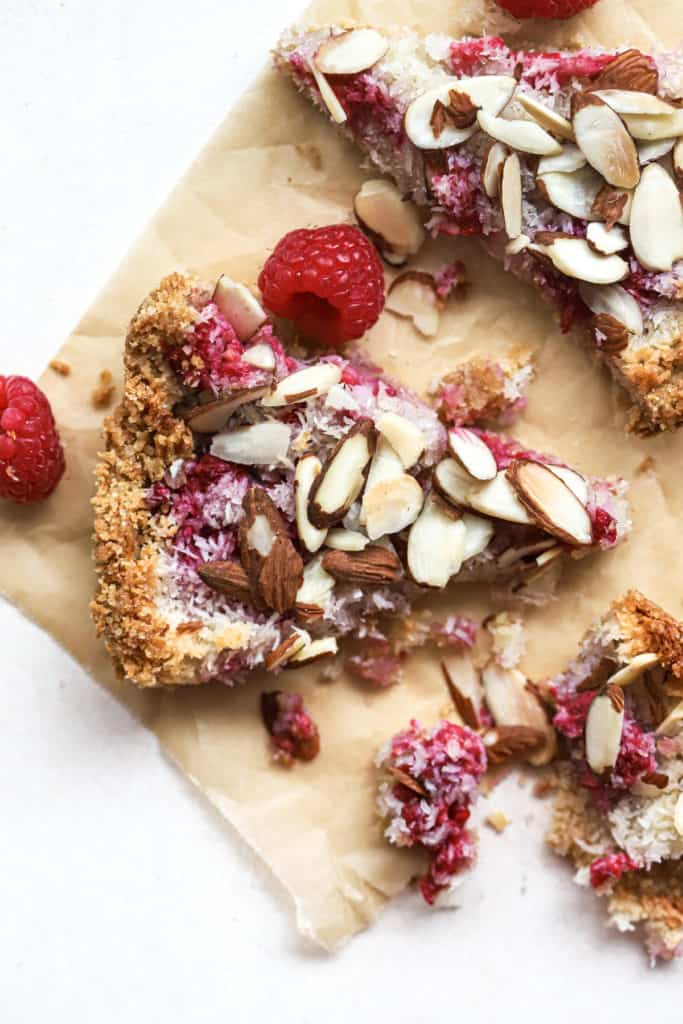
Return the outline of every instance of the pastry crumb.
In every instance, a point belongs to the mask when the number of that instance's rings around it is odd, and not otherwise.
[[[485,821],[492,829],[501,834],[511,823],[511,820],[501,811],[496,811],[486,816]]]
[[[106,409],[111,403],[116,390],[113,381],[113,377],[111,372],[105,369],[100,372],[98,385],[93,391],[91,395],[91,404],[96,409]]]
[[[50,368],[60,375],[66,377],[71,373],[71,368],[70,364],[62,360],[56,358],[51,360],[49,364]]]

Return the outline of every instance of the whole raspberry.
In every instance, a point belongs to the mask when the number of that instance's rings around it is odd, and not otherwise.
[[[282,238],[262,269],[258,282],[266,307],[276,314],[292,320],[304,336],[329,346],[339,346],[348,341],[360,338],[377,321],[384,306],[384,277],[381,263],[373,246],[358,228],[348,225],[333,225],[315,229],[301,229],[290,232]]]
[[[21,503],[34,503],[45,499],[57,485],[65,469],[64,455],[48,400],[41,390],[27,378],[16,376],[0,376],[0,496]]]
[[[520,19],[532,18],[565,19],[569,18],[584,10],[593,6],[598,0],[495,0],[498,5]]]

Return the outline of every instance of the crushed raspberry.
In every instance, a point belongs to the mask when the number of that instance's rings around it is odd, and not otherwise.
[[[530,254],[525,251],[519,256],[520,264],[523,268],[524,275],[545,297],[547,301],[559,310],[562,333],[567,333],[585,308],[580,298],[576,283],[568,279]],[[572,231],[578,238],[581,234],[581,230]]]
[[[483,234],[483,225],[479,213],[479,201],[484,194],[481,184],[480,174],[470,157],[462,154],[449,155],[449,174],[434,175],[432,179],[432,190],[437,201],[448,214],[448,218],[431,225],[440,232],[455,236],[467,236]]]
[[[623,729],[619,755],[615,766],[610,778],[610,785],[612,789],[625,790],[629,789],[646,774],[656,773],[658,769],[656,758],[656,739],[653,732],[647,732],[627,713]]]
[[[368,129],[376,134],[378,128],[397,145],[402,144],[404,137],[403,115],[383,84],[379,82],[369,74],[363,73],[345,76],[331,76],[328,80],[347,115],[348,124],[356,134],[363,136]]]
[[[290,767],[295,759],[311,762],[317,755],[320,748],[320,740],[317,726],[304,706],[303,699],[300,694],[284,691],[274,691],[261,693],[261,713],[264,724],[271,737],[273,760]]]
[[[354,677],[382,688],[390,686],[400,681],[402,672],[402,665],[406,656],[405,652],[395,653],[389,640],[383,637],[372,637],[367,642],[365,651],[361,654],[355,655],[346,660],[346,667]]]
[[[314,229],[301,229],[293,231],[283,237],[267,261],[259,277],[259,284],[266,307],[277,314],[293,321],[304,336],[324,344],[334,347],[359,338],[375,324],[384,306],[384,274],[375,248],[357,227],[340,224]]]
[[[545,464],[554,464],[559,462],[556,458],[542,454],[526,448],[514,439],[487,431],[474,429],[474,432],[484,441],[491,451],[496,461],[497,467],[500,471],[507,468],[516,460],[521,458],[541,462]]]
[[[513,55],[502,38],[494,36],[485,36],[451,43],[449,53],[449,63],[452,74],[462,76],[471,76],[489,66],[492,61],[498,60],[511,64]]]
[[[48,399],[34,383],[25,377],[0,375],[0,497],[24,504],[40,502],[52,493],[62,477],[65,467],[64,454]]]
[[[602,547],[610,547],[617,543],[617,523],[613,516],[603,508],[598,507],[591,511],[593,540],[593,543],[598,544]]]
[[[613,853],[599,857],[590,864],[590,884],[595,889],[600,889],[607,884],[612,885],[618,882],[625,872],[639,870],[639,865],[623,851]]]
[[[594,691],[588,691],[581,693],[577,693],[562,697],[555,693],[555,698],[558,708],[553,720],[553,725],[558,732],[571,739],[582,737],[589,708],[595,696]]]
[[[477,624],[466,615],[450,615],[444,622],[431,623],[429,638],[438,647],[462,647],[471,648],[475,643],[477,632]]]
[[[598,0],[494,0],[498,5],[516,17],[522,19],[532,18],[567,19],[594,5]]]
[[[430,855],[429,868],[419,884],[426,903],[433,904],[439,893],[451,887],[456,876],[473,863],[476,853],[475,839],[465,826],[469,818],[471,802],[476,796],[478,782],[486,769],[486,756],[482,740],[470,729],[444,720],[428,731],[413,719],[409,728],[395,735],[378,755],[377,765],[386,772],[379,791],[378,806],[387,823],[385,834],[391,842],[404,847],[422,846]]]
[[[439,299],[443,302],[447,301],[453,292],[466,286],[467,280],[465,264],[461,260],[457,260],[450,264],[446,265],[434,273],[434,279],[436,287],[436,293]]]
[[[379,632],[367,637],[363,653],[350,657],[346,662],[346,667],[355,677],[383,688],[401,681],[402,668],[409,651],[429,643],[439,648],[451,647],[459,649],[472,647],[476,641],[477,624],[468,617],[454,614],[443,621],[433,621],[408,617],[404,619],[398,633],[390,640]]]

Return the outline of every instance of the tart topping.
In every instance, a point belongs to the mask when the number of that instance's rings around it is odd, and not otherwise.
[[[671,152],[674,148],[677,140],[672,138],[652,141],[639,141],[637,144],[638,155],[641,166],[653,161],[657,160]]]
[[[538,167],[538,174],[542,176],[549,173],[558,172],[562,172],[569,173],[585,167],[587,162],[585,157],[579,148],[575,145],[568,143],[563,146],[561,152],[556,155],[543,157],[540,161]]]
[[[290,660],[291,665],[299,666],[303,664],[310,664],[324,657],[335,655],[338,650],[338,644],[335,637],[330,636],[316,639],[309,642],[296,652]]]
[[[358,73],[370,68],[384,56],[389,46],[388,40],[377,30],[370,28],[357,28],[332,36],[319,47],[314,59],[318,69],[324,74],[337,75],[349,75]]]
[[[271,346],[264,343],[257,343],[245,349],[242,355],[242,361],[262,370],[271,371],[275,369],[275,355]]]
[[[306,646],[310,641],[309,635],[304,630],[294,629],[277,647],[266,655],[265,660],[265,667],[267,671],[273,671],[283,665]]]
[[[586,236],[589,245],[598,253],[602,255],[612,255],[629,247],[629,240],[626,232],[620,227],[616,225],[610,228],[599,222],[593,222],[588,225]]]
[[[448,438],[448,446],[454,457],[471,477],[480,481],[490,481],[496,476],[497,468],[495,459],[490,449],[477,434],[466,428],[457,427],[449,431]]]
[[[630,90],[609,89],[607,90],[597,90],[591,94],[596,96],[610,107],[617,113],[630,115],[671,116],[676,109],[655,95],[649,93]]]
[[[635,682],[649,669],[659,664],[660,659],[657,654],[650,652],[645,652],[635,656],[622,668],[612,675],[607,681],[608,685],[615,685],[622,688]]]
[[[282,614],[293,607],[303,578],[303,560],[287,535],[284,523],[279,512],[266,492],[260,487],[252,486],[246,494],[243,504],[244,514],[239,526],[239,541],[242,564],[249,579],[251,588],[267,606]]]
[[[383,479],[366,490],[363,503],[363,516],[367,532],[372,541],[388,534],[398,533],[415,522],[422,508],[424,500],[424,494],[418,480],[402,471],[399,476]]]
[[[322,72],[318,70],[315,62],[311,61],[308,65],[313,76],[321,98],[327,109],[333,121],[337,124],[342,124],[346,122],[347,116],[344,109],[331,86]]]
[[[417,462],[425,447],[425,438],[421,429],[406,417],[391,412],[380,415],[375,424],[377,430],[389,443],[401,460],[404,469],[409,469]]]
[[[366,181],[354,199],[354,209],[361,226],[366,229],[377,243],[381,253],[392,263],[396,265],[405,262],[408,257],[418,252],[425,239],[425,233],[417,207],[410,200],[405,200],[395,185],[383,179]]]
[[[322,568],[322,556],[318,556],[305,564],[302,582],[296,594],[296,611],[304,618],[311,618],[324,614],[330,596],[334,588],[334,578]]]
[[[475,108],[496,114],[500,113],[510,99],[516,86],[514,77],[486,75],[472,78],[450,78],[420,96],[408,106],[405,116],[405,131],[410,140],[417,148],[431,150],[448,148],[469,139],[477,130],[476,122],[464,127],[459,127],[445,119],[450,116],[451,92],[455,91],[458,97],[455,104],[460,108],[455,113],[456,120],[462,120],[464,100],[459,97],[466,96]],[[439,112],[446,107],[448,115]]]
[[[578,499],[581,503],[585,505],[588,499],[588,487],[585,478],[580,474],[574,470],[568,467],[555,465],[546,465],[548,469],[562,480]]]
[[[526,509],[519,499],[504,470],[500,470],[495,478],[482,486],[469,489],[467,496],[467,504],[476,511],[509,522],[533,525],[535,520],[531,518]]]
[[[262,405],[269,407],[280,407],[300,402],[327,393],[331,387],[341,380],[341,370],[335,363],[318,363],[295,372],[282,380],[272,392],[262,401]]]
[[[623,115],[623,119],[630,134],[635,140],[644,141],[654,141],[683,136],[683,109],[673,107],[673,113],[666,115]]]
[[[197,573],[205,584],[213,589],[223,592],[232,599],[244,603],[252,603],[253,600],[248,576],[241,564],[235,561],[218,561],[204,563],[197,567]]]
[[[522,188],[521,169],[519,157],[514,153],[507,157],[503,165],[500,188],[501,202],[504,217],[505,229],[508,237],[512,239],[516,238],[521,234],[522,226]]]
[[[612,89],[633,90],[649,93],[654,95],[658,92],[659,82],[659,76],[653,61],[636,49],[630,49],[619,54],[598,74],[593,83],[594,88],[600,90]]]
[[[544,465],[531,461],[517,460],[507,469],[507,476],[519,499],[542,529],[561,540],[572,545],[589,545],[592,541],[592,524],[586,509],[566,483]]]
[[[556,268],[569,277],[595,284],[611,284],[622,280],[629,275],[629,266],[619,255],[605,256],[595,253],[585,239],[557,237],[548,244],[543,246],[544,251]]]
[[[671,271],[674,262],[683,257],[683,208],[678,190],[673,180],[663,167],[655,163],[644,168],[641,180],[634,195],[630,231],[632,245],[637,258],[642,265],[651,271]]]
[[[592,168],[586,167],[572,172],[552,172],[539,175],[536,180],[536,185],[542,196],[558,209],[580,219],[587,220],[596,215],[595,204],[602,186],[602,181]]]
[[[218,280],[213,295],[212,300],[226,319],[232,326],[240,342],[248,341],[267,320],[267,315],[259,303],[246,286],[233,280],[227,275],[223,274]]]
[[[496,766],[518,757],[526,759],[545,743],[546,737],[543,731],[523,725],[513,725],[511,726],[499,726],[487,732],[483,738],[489,766]]]
[[[375,444],[375,432],[372,422],[366,419],[358,421],[333,449],[312,487],[309,502],[309,520],[320,529],[336,524],[343,518],[362,490]]]
[[[600,189],[595,198],[590,213],[592,219],[603,221],[609,231],[617,222],[626,226],[630,223],[633,195],[633,191],[620,191],[606,185]]]
[[[230,392],[218,399],[194,406],[184,414],[184,419],[192,430],[199,433],[215,433],[223,428],[234,411],[242,405],[255,401],[267,394],[270,390],[270,385],[242,389]]]
[[[480,127],[487,135],[517,151],[542,156],[559,154],[562,150],[561,145],[546,131],[534,122],[521,120],[510,120],[494,116],[482,109],[478,115],[478,122]]]
[[[433,493],[426,499],[422,512],[410,530],[407,548],[407,563],[410,574],[416,583],[437,588],[444,588],[452,576],[459,571],[463,560],[465,544],[466,528],[458,513]]]
[[[325,541],[326,546],[335,550],[350,552],[356,552],[364,550],[368,546],[369,538],[362,533],[357,531],[340,528],[330,529]]]
[[[362,551],[352,552],[333,550],[325,552],[322,558],[322,568],[339,582],[363,585],[374,585],[379,586],[396,582],[403,574],[399,557],[392,551],[380,545],[370,545]]]
[[[609,106],[592,93],[575,113],[573,119],[573,126],[577,144],[593,168],[610,184],[616,187],[631,188],[638,183],[640,176],[640,167],[635,143],[617,113]]]
[[[543,128],[550,132],[570,141],[574,140],[574,135],[571,123],[553,110],[530,95],[519,92],[516,98],[525,111]]]
[[[468,507],[468,493],[472,484],[472,479],[459,462],[452,458],[446,458],[439,463],[434,470],[433,479],[434,488],[443,497],[456,507]]]
[[[604,771],[614,769],[619,753],[624,722],[624,708],[623,693],[617,685],[609,691],[598,695],[593,699],[588,712],[585,725],[585,739],[586,759],[592,771],[599,775]]]
[[[445,128],[465,129],[471,127],[475,122],[478,108],[467,94],[451,89],[449,93],[449,100],[447,105],[439,100],[435,102],[430,120],[430,126],[435,138],[439,139]]]
[[[216,434],[211,442],[211,454],[225,461],[245,465],[270,465],[283,462],[287,456],[290,440],[290,428],[283,422],[271,420],[266,420],[257,423]]]
[[[386,309],[402,317],[410,319],[417,330],[426,337],[433,337],[437,334],[442,303],[438,295],[434,278],[428,273],[420,271],[407,271],[396,278],[391,284],[386,299]]]
[[[492,142],[488,148],[482,164],[481,179],[485,193],[490,198],[495,198],[498,194],[502,169],[509,152],[506,146],[499,142]]]
[[[494,526],[489,520],[464,512],[462,516],[462,521],[465,526],[466,531],[463,561],[470,559],[486,550],[494,534]]]
[[[550,762],[555,750],[555,733],[536,694],[524,675],[517,669],[503,667],[492,660],[483,668],[482,679],[486,703],[497,728],[523,727],[541,735],[538,742],[530,749],[526,759],[536,766]]]
[[[308,504],[311,489],[322,467],[318,457],[312,454],[307,454],[298,461],[295,473],[295,511],[297,531],[300,540],[307,551],[313,553],[319,550],[327,536],[327,529],[319,529],[312,525],[308,517]]]
[[[640,308],[633,296],[622,287],[618,285],[599,287],[587,284],[580,284],[579,291],[582,299],[589,309],[597,316],[604,314],[614,319],[625,327],[630,333],[639,334],[643,333],[643,320]]]

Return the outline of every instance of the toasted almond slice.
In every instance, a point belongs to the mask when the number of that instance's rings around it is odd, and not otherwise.
[[[556,155],[544,157],[540,160],[537,171],[538,175],[543,175],[556,172],[570,173],[581,169],[586,166],[587,162],[585,157],[581,151],[575,144],[569,143],[563,145],[560,153]]]
[[[490,198],[494,198],[498,195],[501,171],[509,152],[506,146],[499,142],[494,141],[489,146],[487,150],[482,165],[481,176],[482,185],[486,194]]]
[[[624,711],[623,698],[620,705],[608,692],[596,696],[591,703],[585,723],[585,740],[586,758],[591,769],[597,774],[613,769],[619,754],[624,722]]]
[[[538,567],[541,568],[555,560],[563,554],[565,549],[559,545],[555,545],[537,556],[535,561]]]
[[[546,131],[534,122],[521,120],[510,120],[494,116],[494,114],[481,109],[477,116],[480,128],[492,138],[518,151],[542,156],[559,154],[562,149],[561,145]]]
[[[262,401],[262,405],[268,407],[280,407],[300,402],[327,393],[332,386],[341,380],[341,371],[338,365],[331,363],[318,363],[295,372],[279,382],[276,388]]]
[[[505,549],[499,557],[499,565],[502,567],[508,567],[515,563],[524,561],[528,564],[530,558],[546,551],[557,544],[554,539],[545,539],[540,541],[536,541],[532,543],[519,545],[513,544]]]
[[[677,140],[674,138],[651,141],[641,141],[637,142],[637,146],[639,161],[642,166],[659,159],[673,150]]]
[[[375,422],[376,429],[389,443],[401,460],[404,469],[409,469],[418,461],[425,448],[425,437],[423,431],[414,423],[404,416],[390,412],[381,415]]]
[[[322,74],[337,75],[346,75],[355,74],[370,68],[384,56],[389,46],[389,40],[374,28],[357,28],[331,36],[319,48],[315,55],[315,63]]]
[[[677,734],[680,730],[680,723],[683,722],[683,700],[681,700],[658,725],[656,731],[656,735],[672,735]]]
[[[364,499],[363,506],[366,530],[371,540],[376,540],[385,535],[398,533],[415,522],[424,502],[424,494],[420,485],[415,478],[403,472],[399,477],[384,480],[374,485],[372,489],[367,491]]]
[[[591,94],[598,97],[618,114],[643,115],[658,117],[665,116],[671,116],[676,113],[676,108],[654,95],[648,93],[621,89],[597,90]]]
[[[567,276],[593,284],[611,284],[622,280],[629,275],[629,265],[619,255],[605,256],[597,254],[592,250],[585,239],[577,238],[559,238],[543,248],[555,267]]]
[[[540,102],[530,95],[518,92],[516,98],[519,103],[528,114],[543,128],[552,133],[570,141],[574,140],[574,135],[571,123],[565,118],[546,105]]]
[[[309,664],[324,657],[334,655],[338,652],[338,644],[336,638],[331,636],[316,639],[307,644],[292,657],[287,664],[295,665]]]
[[[385,437],[381,435],[378,439],[368,473],[359,518],[359,523],[365,526],[366,518],[366,503],[369,495],[380,483],[400,478],[404,473],[402,461],[393,447]]]
[[[314,553],[320,549],[327,537],[327,529],[319,529],[312,525],[308,517],[308,505],[311,488],[322,468],[321,461],[312,453],[303,456],[298,462],[296,467],[294,484],[295,500],[295,513],[297,532],[302,544],[309,552]]]
[[[379,545],[373,544],[359,552],[347,552],[336,550],[327,551],[323,556],[322,567],[339,582],[363,586],[381,586],[393,583],[400,579],[403,574],[400,560],[394,551]]]
[[[399,316],[410,319],[417,330],[426,337],[434,337],[438,331],[441,307],[441,303],[438,297],[434,280],[430,274],[417,271],[410,271],[398,276],[391,284],[386,299],[385,308]]]
[[[483,699],[483,689],[471,659],[468,655],[452,655],[442,660],[441,667],[447,689],[453,705],[454,711],[461,723],[476,731],[480,728],[479,714]],[[454,717],[449,713],[448,718]]]
[[[463,508],[469,506],[468,493],[474,481],[472,477],[466,472],[460,463],[453,458],[445,458],[435,467],[433,475],[433,484],[436,491],[444,498],[456,507]]]
[[[649,669],[660,663],[660,656],[652,652],[644,652],[633,657],[625,666],[609,677],[607,681],[607,685],[618,685],[622,688],[635,682]]]
[[[536,186],[547,201],[560,210],[580,219],[589,220],[593,218],[592,208],[603,184],[602,180],[591,167],[585,167],[580,170],[568,173],[562,172],[553,172],[537,176]]]
[[[284,423],[273,420],[266,420],[261,422],[216,434],[213,438],[211,446],[211,454],[228,462],[247,465],[268,465],[281,463],[287,458],[290,440],[290,428]]]
[[[677,140],[673,150],[672,161],[674,176],[679,187],[679,188],[683,188],[683,138]]]
[[[242,360],[250,365],[263,370],[270,371],[275,369],[275,355],[271,346],[265,343],[258,343],[244,350],[242,356]]]
[[[239,340],[243,342],[251,338],[267,319],[267,315],[259,303],[246,286],[235,281],[227,275],[223,274],[218,280],[213,295],[212,300],[235,331]]]
[[[582,299],[589,309],[597,316],[604,314],[611,316],[623,324],[629,332],[638,335],[643,333],[643,320],[640,308],[634,297],[622,287],[618,285],[596,286],[582,283],[578,288]]]
[[[487,519],[465,512],[461,517],[466,529],[465,544],[463,555],[463,562],[485,551],[489,544],[495,531],[492,523]]]
[[[528,684],[526,677],[516,668],[504,668],[492,660],[483,668],[482,679],[486,703],[496,725],[503,728],[520,726],[538,730],[544,738],[543,744],[535,747],[526,759],[532,764],[538,766],[549,762],[554,754],[556,745],[555,734],[537,697]]]
[[[419,251],[425,239],[425,232],[419,212],[415,204],[405,198],[394,184],[384,179],[374,179],[365,182],[354,200],[354,209],[359,222],[378,239],[383,253],[388,250],[387,255],[403,260]]]
[[[479,481],[490,481],[497,475],[497,465],[491,450],[477,434],[467,428],[457,427],[448,432],[448,447],[455,458],[470,476]]]
[[[439,498],[432,494],[426,499],[421,514],[410,529],[407,548],[407,563],[410,574],[417,584],[442,589],[460,569],[464,557],[466,529],[462,520],[454,510]]]
[[[531,240],[526,234],[521,234],[507,243],[505,250],[506,254],[512,256],[517,255],[529,247]]]
[[[586,509],[566,483],[547,466],[527,460],[515,460],[507,470],[507,476],[518,498],[541,528],[566,543],[576,546],[590,545],[592,541],[592,524]]]
[[[522,226],[522,191],[521,168],[519,158],[515,152],[507,157],[503,166],[500,189],[501,195],[501,204],[503,212],[506,233],[510,239],[516,238],[521,234]]]
[[[200,433],[215,433],[223,428],[234,411],[241,406],[250,402],[254,402],[266,395],[270,389],[269,385],[250,388],[245,388],[225,395],[213,401],[194,406],[184,415],[184,419],[193,431]]]
[[[640,184],[636,190],[633,202],[630,231],[632,245],[637,258],[646,269],[654,271],[671,271],[674,262],[683,257],[683,211],[679,192],[672,178],[661,165],[654,163],[644,168]]]
[[[506,471],[502,470],[497,473],[496,478],[485,484],[470,488],[467,494],[467,504],[476,511],[509,522],[533,525],[535,521],[528,513],[518,498],[506,475]]]
[[[629,132],[634,139],[641,141],[652,141],[679,136],[683,135],[683,109],[677,107],[672,114],[665,116],[633,115],[624,114],[623,119]]]
[[[308,607],[319,607],[322,613],[326,608],[335,584],[334,578],[323,569],[321,555],[316,556],[304,566],[303,581],[296,594],[296,604]]]
[[[313,485],[309,501],[309,518],[315,527],[322,528],[333,525],[341,520],[361,492],[375,445],[375,430],[370,420],[359,420],[338,443],[329,456]]]
[[[367,546],[369,542],[369,538],[364,534],[358,531],[349,530],[344,528],[336,528],[330,530],[327,535],[325,542],[326,546],[332,549],[349,552],[356,552],[364,550]]]
[[[590,165],[611,185],[622,188],[632,188],[638,183],[640,176],[640,169],[636,147],[623,122],[611,107],[591,94],[592,101],[580,106],[573,118],[573,126],[577,144],[586,157]]]
[[[679,835],[683,837],[683,791],[677,796],[674,812],[674,826]]]
[[[587,229],[586,238],[592,249],[601,255],[609,256],[624,250],[629,246],[629,238],[623,228],[617,225],[609,229],[602,223],[595,221],[589,224]]]
[[[547,464],[547,468],[562,480],[584,506],[588,499],[588,486],[584,477],[570,467],[553,465]]]
[[[295,627],[289,635],[273,650],[268,653],[265,658],[265,667],[267,671],[272,671],[284,665],[303,649],[306,645],[310,643],[310,635],[304,630]]]
[[[328,111],[333,121],[338,124],[342,124],[346,122],[347,116],[345,111],[334,91],[325,77],[318,69],[314,61],[310,61],[309,66],[322,100]]]
[[[509,101],[516,87],[516,80],[510,76],[485,75],[471,78],[447,78],[439,86],[429,89],[410,104],[405,115],[405,130],[410,141],[420,149],[444,149],[460,143],[471,137],[478,130],[476,124],[461,129],[448,124],[436,135],[434,130],[433,114],[436,103],[449,107],[451,90],[468,96],[476,107],[494,114],[500,113]]]

